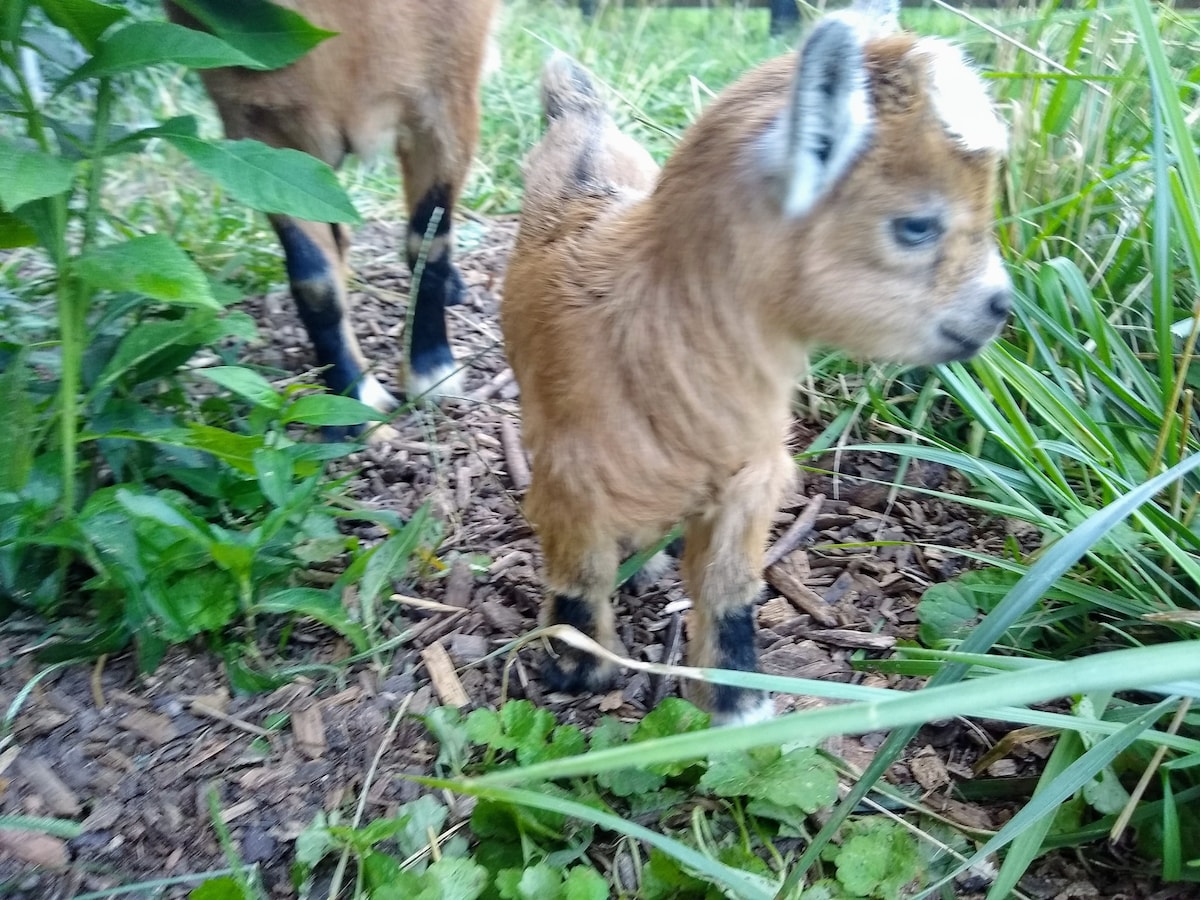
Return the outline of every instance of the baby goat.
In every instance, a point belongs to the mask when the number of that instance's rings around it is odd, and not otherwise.
[[[475,150],[480,116],[479,86],[498,0],[356,0],[274,0],[336,34],[289,67],[266,72],[235,68],[211,69],[199,73],[231,139],[252,138],[274,146],[300,149],[335,167],[351,152],[367,157],[393,142],[400,163],[408,215],[407,257],[410,270],[415,265],[436,210],[441,210],[430,244],[412,318],[409,365],[403,385],[410,396],[454,393],[456,368],[447,338],[444,307],[461,302],[464,286],[451,260],[451,214]],[[349,394],[385,413],[398,406],[396,399],[370,374],[350,321],[346,285],[350,232],[340,224],[304,221],[277,214],[269,217],[283,247],[291,290],[331,392]],[[164,5],[170,18],[195,27],[195,21],[169,2]]]
[[[521,390],[524,437],[533,459],[526,511],[541,538],[547,565],[544,622],[569,624],[619,651],[610,599],[621,553],[650,544],[681,520],[685,528],[682,574],[695,606],[690,632],[690,660],[695,666],[755,670],[754,607],[771,516],[794,471],[783,445],[794,384],[810,344],[831,344],[863,357],[926,364],[969,358],[998,333],[1010,312],[1010,284],[993,238],[994,180],[1007,137],[981,81],[956,48],[940,40],[889,31],[896,12],[890,4],[883,16],[854,11],[827,16],[811,30],[798,55],[763,63],[721,94],[692,126],[660,174],[647,152],[615,127],[587,73],[562,54],[551,58],[542,77],[548,131],[527,160],[525,205],[504,288],[502,322],[508,354]],[[606,687],[614,668],[574,649],[562,648],[545,672],[549,686],[563,691]],[[740,688],[699,686],[694,698],[720,721],[748,721],[770,713],[767,697]]]

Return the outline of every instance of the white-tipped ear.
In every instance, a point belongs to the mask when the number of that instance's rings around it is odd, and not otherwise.
[[[797,218],[806,215],[846,172],[854,160],[869,144],[873,122],[867,75],[863,58],[864,33],[857,16],[833,15],[819,23],[801,47],[798,66],[786,118],[786,189],[783,206],[786,215]]]

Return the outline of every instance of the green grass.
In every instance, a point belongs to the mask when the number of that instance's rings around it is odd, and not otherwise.
[[[487,803],[496,819],[471,822],[484,844],[504,827],[521,839],[506,862],[512,897],[523,878],[554,895],[544,861],[585,860],[589,848],[635,847],[643,881],[670,896],[705,896],[705,883],[722,883],[738,896],[769,896],[782,884],[806,897],[895,897],[897,886],[842,879],[839,861],[917,867],[920,894],[982,852],[1002,851],[1001,874],[988,897],[1005,897],[1038,854],[1053,848],[1093,853],[1126,812],[1143,862],[1166,880],[1196,881],[1200,848],[1198,716],[1177,696],[1197,691],[1193,641],[1200,616],[1200,479],[1196,467],[1200,254],[1200,166],[1196,153],[1199,19],[1141,1],[1061,7],[1053,2],[990,16],[1005,40],[941,7],[904,11],[903,21],[922,32],[953,35],[987,66],[1013,135],[998,212],[1000,239],[1019,294],[1015,320],[1001,341],[972,363],[921,370],[862,367],[834,354],[817,355],[800,409],[821,418],[826,430],[798,463],[807,467],[830,446],[864,446],[951,465],[968,477],[973,494],[957,501],[1036,526],[1043,544],[1028,554],[1012,543],[1001,558],[974,557],[981,570],[928,592],[919,611],[923,647],[901,648],[891,665],[930,676],[932,690],[909,696],[743,675],[706,675],[851,702],[756,727],[710,734],[671,724],[644,740],[625,734],[608,744],[562,732],[523,709],[520,740],[504,725],[428,720],[448,759],[438,772]],[[520,161],[541,132],[536,78],[551,47],[581,58],[607,87],[617,120],[662,159],[712,96],[755,62],[791,49],[788,40],[768,37],[766,11],[609,9],[587,24],[570,4],[513,0],[504,9],[501,70],[486,83],[480,151],[463,203],[482,215],[510,213],[520,208]],[[920,724],[952,712],[1047,728],[1060,736],[1037,791],[1002,831],[991,835],[954,830],[913,796],[877,780]],[[177,178],[182,157],[163,149],[118,170],[106,185],[110,233],[151,229],[176,236],[203,265],[250,291],[283,281],[280,254],[264,222],[203,178]],[[790,824],[806,840],[788,845],[750,793],[712,792],[712,771],[753,746],[802,743],[886,726],[897,729],[818,832],[802,816]],[[357,888],[394,875],[411,846],[402,829],[441,820],[427,809],[374,823],[315,823],[301,867],[334,852],[359,864]],[[118,121],[196,112],[209,135],[218,129],[193,77],[161,69],[139,78],[114,106]],[[366,217],[397,218],[402,212],[392,164],[351,166],[343,182]],[[19,297],[22,329],[41,340],[55,331],[44,309],[50,280],[23,281],[25,269],[11,260],[0,268],[0,289]],[[398,531],[389,550],[347,577],[376,585],[403,562],[411,536]],[[641,830],[637,804],[667,797],[693,812],[690,821]],[[613,795],[622,773],[652,764],[676,768],[652,788]],[[420,862],[406,867],[420,888],[467,871]],[[859,800],[904,811],[903,826],[877,816],[858,816]],[[1166,701],[1127,691],[1165,680],[1183,681]],[[1051,713],[1028,705],[1065,694],[1070,702]],[[76,93],[55,102],[86,110],[90,97]],[[525,741],[536,719],[546,744]],[[170,512],[139,503],[144,519]]]

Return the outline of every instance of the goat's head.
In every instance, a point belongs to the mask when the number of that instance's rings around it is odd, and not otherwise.
[[[1011,309],[1011,286],[993,237],[996,173],[1007,135],[980,78],[956,47],[941,39],[891,32],[896,5],[885,1],[824,18],[803,43],[789,104],[763,140],[785,226],[775,225],[774,234],[793,242],[789,253],[795,264],[791,293],[806,298],[799,305],[785,300],[776,308],[785,325],[807,340],[826,342],[865,357],[924,364],[969,358],[998,333]]]

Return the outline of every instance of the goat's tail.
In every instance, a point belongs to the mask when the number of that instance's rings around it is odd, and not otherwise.
[[[576,115],[591,118],[606,115],[606,110],[591,74],[572,58],[561,51],[555,51],[545,64],[542,75],[542,98],[544,111],[548,120],[553,121]]]

